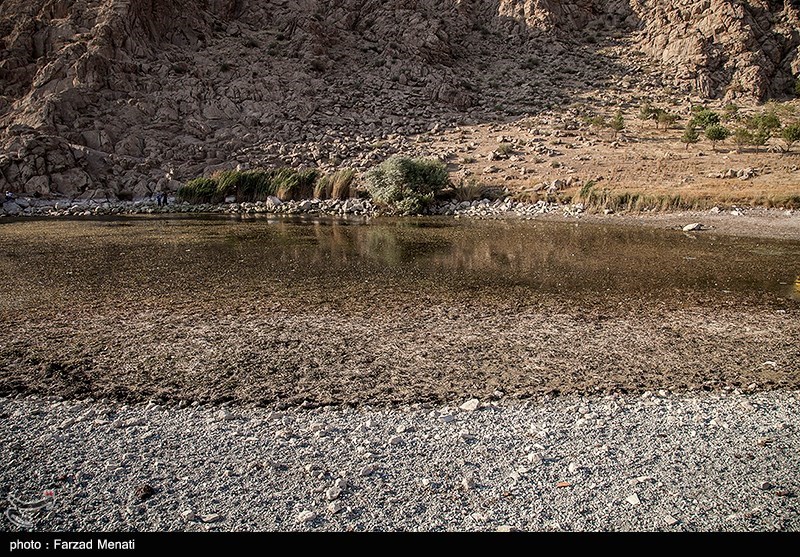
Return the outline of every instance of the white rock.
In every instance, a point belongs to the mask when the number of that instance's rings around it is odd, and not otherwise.
[[[217,513],[213,513],[211,514],[204,515],[201,517],[201,521],[205,523],[212,523],[221,521],[223,519],[222,515],[221,515]]]
[[[325,496],[328,501],[332,501],[338,499],[343,491],[339,488],[334,486],[335,487],[328,488],[325,492]]]
[[[531,452],[526,457],[529,463],[533,465],[538,465],[542,463],[543,459],[541,455],[539,453],[535,452]]]
[[[684,226],[683,226],[682,230],[686,232],[693,231],[698,231],[703,229],[703,225],[700,223],[692,223]]]
[[[571,462],[568,467],[568,470],[570,474],[575,474],[579,469],[580,468],[578,464],[574,462]]]
[[[474,480],[472,476],[465,476],[462,480],[462,486],[463,486],[465,490],[470,490],[474,488],[475,484]]]
[[[496,528],[496,532],[512,532],[516,531],[516,529],[509,525],[501,525]]]
[[[474,398],[462,403],[459,408],[464,411],[473,412],[478,409],[480,403],[478,399]]]
[[[625,500],[630,504],[633,506],[639,505],[640,504],[640,500],[637,494],[636,493],[629,495]]]
[[[181,517],[186,521],[193,521],[196,519],[196,515],[194,511],[190,510],[185,510],[181,512]]]
[[[407,426],[403,424],[397,426],[396,430],[395,430],[397,434],[401,434],[406,432],[407,430]]]
[[[346,480],[342,478],[338,478],[334,483],[334,487],[335,487],[341,490],[345,490],[347,487],[347,482]]]
[[[666,515],[664,518],[666,525],[671,526],[675,525],[679,522],[678,519],[677,519],[670,515]]]
[[[332,502],[327,505],[327,510],[333,514],[335,514],[341,511],[344,507],[343,502],[337,500]]]
[[[234,419],[233,415],[225,408],[221,408],[218,413],[218,418],[224,421],[230,421]]]
[[[296,523],[307,523],[312,521],[316,518],[316,514],[314,512],[307,510],[303,510],[297,515],[296,519]]]

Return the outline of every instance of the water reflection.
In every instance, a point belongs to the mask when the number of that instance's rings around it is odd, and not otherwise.
[[[36,285],[58,288],[72,296],[114,296],[122,289],[135,289],[160,296],[191,295],[219,296],[241,294],[259,297],[280,293],[324,299],[351,296],[391,295],[407,296],[415,292],[502,292],[506,286],[533,296],[543,293],[565,296],[596,295],[673,297],[679,292],[763,294],[800,299],[800,242],[725,237],[708,234],[688,237],[676,231],[550,222],[457,222],[450,220],[375,219],[368,224],[321,219],[301,221],[275,218],[246,220],[169,218],[114,221],[24,221],[4,224],[0,230],[7,253],[0,254],[0,281],[39,296]]]

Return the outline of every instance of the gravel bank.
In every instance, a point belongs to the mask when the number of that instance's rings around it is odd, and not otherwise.
[[[9,492],[23,499],[34,499],[45,487],[56,490],[53,508],[34,517],[34,528],[44,530],[414,530],[798,530],[800,526],[800,482],[799,391],[777,391],[746,394],[735,392],[649,393],[639,396],[542,397],[529,401],[472,402],[475,411],[419,405],[391,409],[332,407],[278,411],[265,408],[108,403],[101,401],[59,401],[34,396],[0,399],[0,464],[4,506]]]

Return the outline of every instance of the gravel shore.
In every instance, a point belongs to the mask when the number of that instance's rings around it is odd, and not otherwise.
[[[800,390],[747,394],[733,391],[672,394],[664,391],[635,396],[540,397],[529,401],[464,401],[463,408],[416,405],[392,408],[349,407],[297,408],[285,411],[241,406],[186,406],[64,400],[32,396],[0,399],[3,508],[9,493],[21,500],[38,498],[44,488],[55,490],[53,507],[30,516],[36,530],[692,530],[799,530],[800,454]],[[4,529],[18,529],[4,519]]]

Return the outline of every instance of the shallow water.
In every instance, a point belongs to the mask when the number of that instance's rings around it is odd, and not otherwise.
[[[513,296],[517,301],[533,301],[543,296],[587,300],[706,300],[746,298],[777,302],[800,299],[800,241],[778,241],[635,227],[539,221],[457,221],[450,219],[375,219],[369,222],[320,219],[193,217],[5,221],[0,226],[0,276],[5,292],[0,308],[22,310],[42,303],[57,307],[86,303],[120,303],[135,294],[143,303],[246,300],[255,301],[285,297],[319,303],[402,301],[423,296]]]

